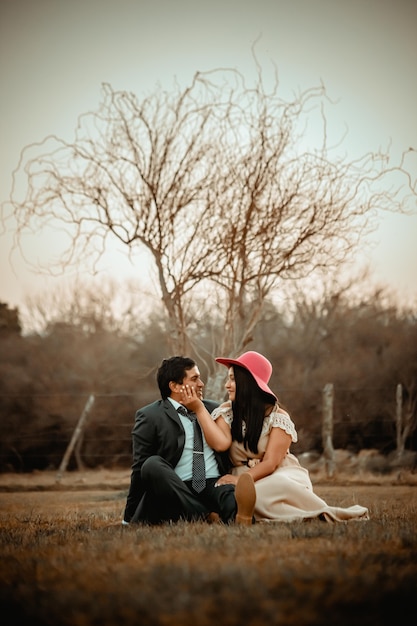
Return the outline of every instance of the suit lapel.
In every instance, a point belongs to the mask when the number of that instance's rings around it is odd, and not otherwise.
[[[165,399],[163,404],[164,408],[165,411],[168,417],[174,421],[182,428],[182,424],[179,416],[178,413],[169,399]]]

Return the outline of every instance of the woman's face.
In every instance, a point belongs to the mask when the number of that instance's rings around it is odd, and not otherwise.
[[[228,393],[230,401],[234,401],[236,392],[236,386],[233,367],[230,367],[228,372],[228,376],[225,385],[225,387]]]

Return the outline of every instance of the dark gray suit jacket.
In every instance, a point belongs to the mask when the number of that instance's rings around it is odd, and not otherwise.
[[[156,401],[138,410],[135,416],[135,423],[132,432],[133,459],[130,488],[128,493],[124,516],[124,520],[128,522],[132,519],[138,506],[144,495],[144,491],[141,479],[141,468],[145,460],[149,457],[155,455],[161,456],[175,468],[181,456],[185,442],[185,432],[177,412],[169,399]],[[215,453],[219,468],[219,475],[227,474],[230,466],[228,459],[228,452],[224,453]],[[207,409],[210,413],[220,404],[210,400],[203,400]]]

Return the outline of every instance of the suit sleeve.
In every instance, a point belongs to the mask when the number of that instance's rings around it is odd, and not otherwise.
[[[203,402],[205,406],[209,413],[212,413],[213,410],[219,406],[219,403],[215,401],[211,400],[208,400],[204,399]]]

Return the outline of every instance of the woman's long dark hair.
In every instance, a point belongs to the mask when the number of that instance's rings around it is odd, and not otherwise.
[[[232,403],[233,417],[231,428],[232,436],[233,440],[244,443],[245,448],[250,450],[254,453],[258,453],[258,443],[261,433],[267,405],[272,407],[276,402],[275,397],[261,390],[258,386],[255,380],[248,370],[239,366],[233,365],[236,392],[235,393],[235,399]],[[242,430],[243,421],[246,425],[246,431],[244,436]]]

